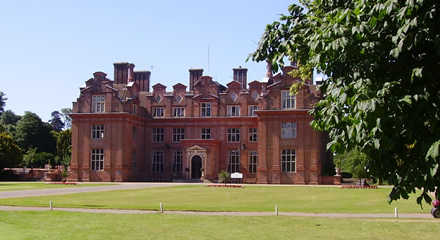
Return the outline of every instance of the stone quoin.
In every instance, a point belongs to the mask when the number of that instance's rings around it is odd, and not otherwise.
[[[216,181],[220,171],[239,172],[243,174],[243,182],[248,183],[295,184],[319,184],[323,182],[323,170],[332,167],[331,159],[325,148],[327,139],[325,134],[312,129],[310,125],[312,118],[308,112],[321,97],[317,86],[309,80],[294,96],[290,94],[289,89],[292,84],[300,79],[292,77],[287,73],[298,66],[286,66],[279,74],[273,75],[269,66],[264,80],[247,83],[247,68],[233,68],[233,80],[225,86],[208,76],[203,76],[203,69],[189,69],[189,87],[179,83],[174,85],[171,92],[166,92],[166,86],[159,83],[155,84],[150,92],[151,71],[134,71],[135,65],[130,63],[114,63],[114,80],[109,80],[104,72],[95,72],[80,90],[80,97],[73,103],[72,124],[72,154],[70,180],[75,181],[154,181],[197,180]]]

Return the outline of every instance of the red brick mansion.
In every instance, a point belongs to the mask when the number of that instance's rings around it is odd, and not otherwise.
[[[310,125],[311,117],[308,113],[312,106],[321,97],[317,87],[310,82],[295,95],[290,95],[289,88],[297,79],[286,74],[296,66],[285,67],[283,71],[273,76],[268,70],[265,82],[253,81],[247,84],[247,68],[233,68],[233,81],[224,86],[208,76],[203,76],[203,69],[189,69],[189,87],[179,83],[173,86],[173,91],[167,93],[166,86],[159,83],[150,88],[150,71],[134,71],[134,63],[114,63],[114,81],[111,81],[104,72],[95,72],[80,90],[80,97],[73,103],[72,126],[72,154],[70,179],[76,181],[149,181],[204,180],[216,181],[220,170],[243,173],[243,183],[269,183],[318,184],[323,182],[323,168],[331,163],[325,150],[326,140],[325,135],[312,129]]]

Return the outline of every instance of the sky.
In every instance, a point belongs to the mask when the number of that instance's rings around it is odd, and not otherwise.
[[[79,96],[79,88],[92,76],[93,72],[102,71],[108,74],[108,78],[113,79],[113,62],[129,62],[135,64],[135,70],[151,70],[150,89],[156,82],[168,86],[167,91],[172,91],[172,86],[179,82],[188,86],[189,68],[204,68],[204,74],[225,85],[232,80],[232,68],[240,66],[248,68],[248,83],[254,80],[261,80],[265,74],[265,63],[246,62],[247,56],[256,50],[258,42],[267,24],[279,19],[280,14],[287,14],[287,7],[294,1],[282,0],[244,0],[200,1],[192,0],[128,1],[86,1],[78,0],[48,1],[20,1],[0,0],[0,90],[7,95],[6,108],[20,115],[27,111],[35,112],[45,121],[49,121],[51,112],[66,107],[71,108],[73,103]]]

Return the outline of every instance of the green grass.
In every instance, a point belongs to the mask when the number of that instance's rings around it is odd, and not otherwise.
[[[42,182],[0,182],[0,192],[3,191],[12,191],[23,190],[40,189],[61,188],[85,187],[96,186],[109,185],[111,184],[87,184],[89,183],[73,185],[67,184],[54,184]]]
[[[405,200],[400,200],[389,205],[387,201],[387,195],[390,189],[346,189],[330,187],[272,186],[268,187],[256,186],[247,186],[243,188],[214,188],[200,185],[194,186],[182,186],[149,188],[134,190],[82,193],[65,195],[34,197],[10,199],[0,199],[0,205],[27,206],[47,206],[49,201],[53,200],[56,207],[95,208],[136,209],[157,210],[160,202],[163,202],[166,210],[224,211],[273,211],[276,203],[281,212],[345,213],[393,213],[396,206],[401,213],[429,213],[431,207],[426,205],[423,210],[416,204],[415,197]]]
[[[56,239],[74,240],[79,239],[95,240],[100,239],[153,239],[157,240],[164,239],[190,239],[194,240],[201,239],[343,239],[357,240],[355,239],[385,239],[389,240],[412,239],[437,239],[440,233],[440,221],[428,220],[352,219],[311,218],[273,216],[265,217],[211,216],[170,215],[150,214],[143,215],[135,214],[107,214],[75,213],[52,211],[53,212],[0,212],[0,239],[14,240],[19,239],[45,240]]]

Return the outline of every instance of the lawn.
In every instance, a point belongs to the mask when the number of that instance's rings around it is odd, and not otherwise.
[[[373,219],[364,220],[358,219],[345,219],[311,218],[273,216],[267,217],[215,216],[171,215],[149,214],[102,214],[48,211],[44,212],[0,212],[0,239],[14,240],[19,239],[47,240],[54,239],[64,239],[68,240],[81,239],[95,240],[100,239],[195,239],[311,239],[385,239],[389,240],[398,239],[416,239],[420,240],[427,239],[437,239],[440,233],[439,221],[431,220],[407,220]]]
[[[389,205],[387,201],[387,195],[390,189],[346,189],[331,187],[270,186],[247,186],[243,188],[214,188],[201,185],[187,185],[181,186],[115,191],[81,193],[65,195],[33,197],[10,199],[0,199],[0,205],[27,206],[48,206],[48,201],[53,200],[56,207],[95,208],[136,209],[157,210],[161,201],[164,205],[165,210],[223,211],[274,211],[274,206],[278,205],[280,212],[291,212],[334,213],[393,213],[396,206],[401,213],[429,213],[431,207],[426,204],[422,210],[415,202],[415,197],[405,200],[400,200]]]
[[[60,188],[84,187],[99,186],[106,185],[110,185],[108,184],[87,184],[89,183],[73,185],[67,184],[54,184],[43,182],[0,182],[0,192],[3,191],[9,191],[24,190],[39,189]]]

